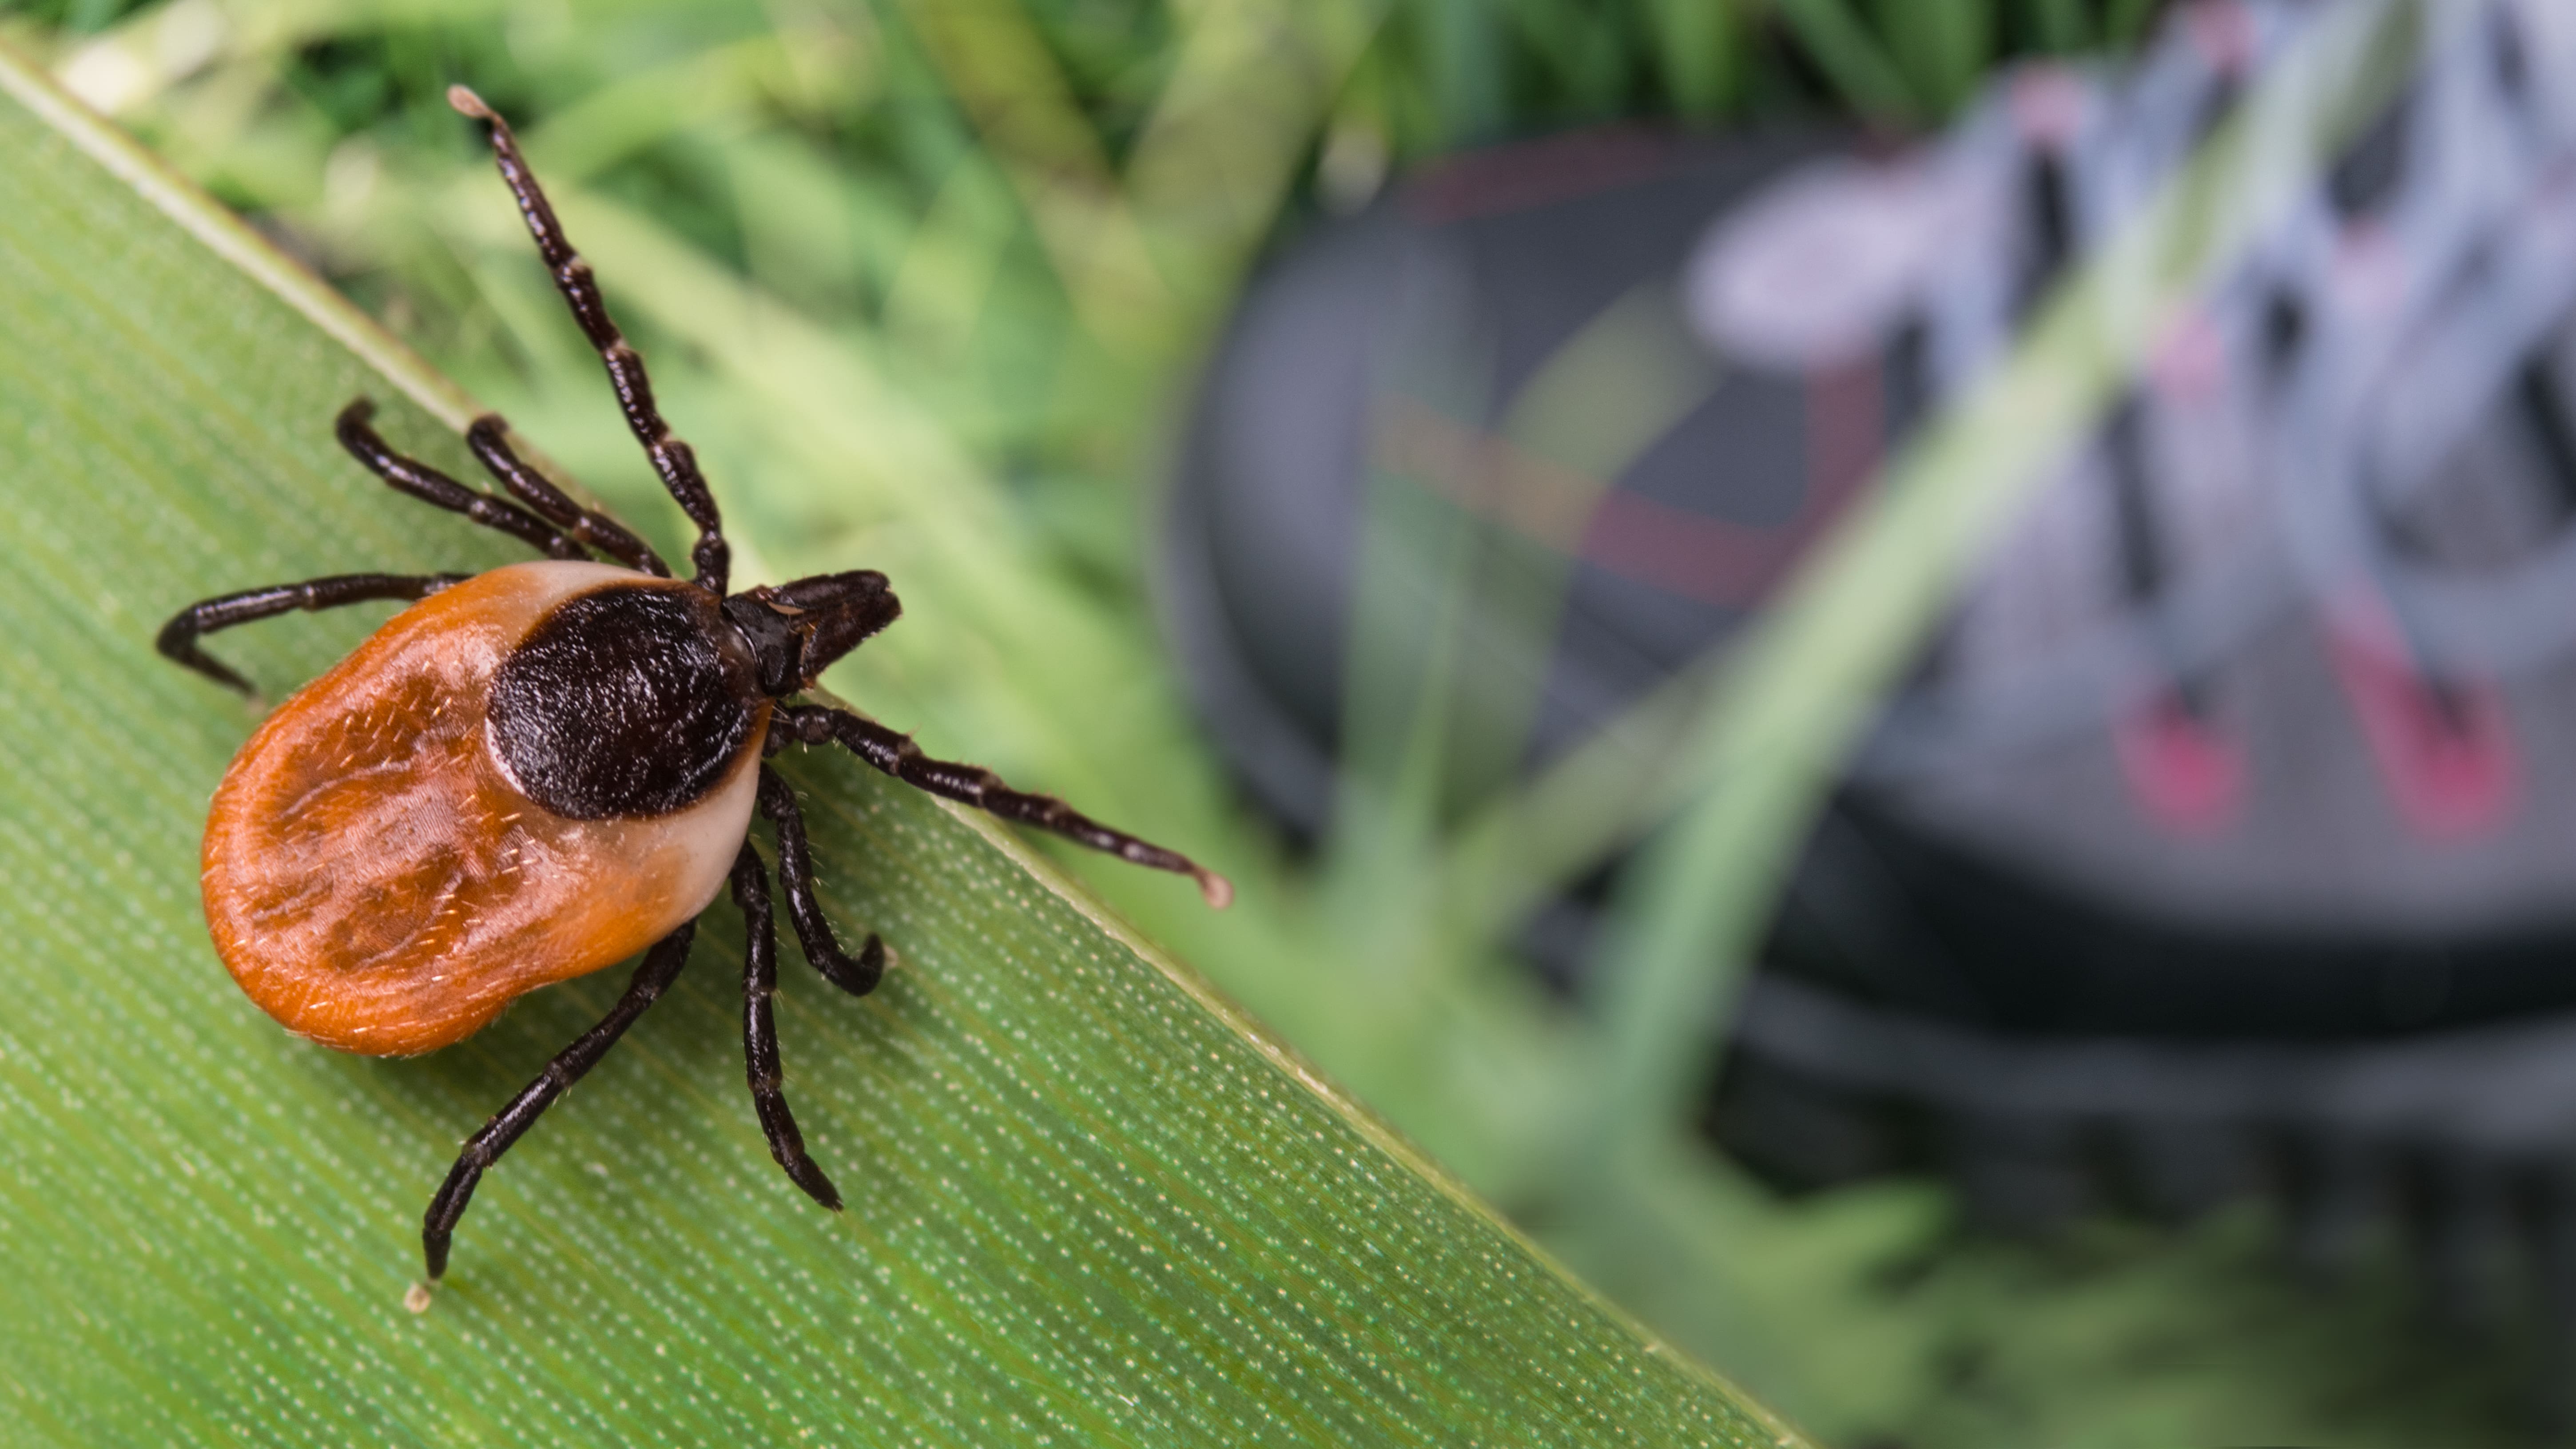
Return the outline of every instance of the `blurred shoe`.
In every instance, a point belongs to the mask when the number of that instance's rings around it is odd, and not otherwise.
[[[2490,1320],[2535,1298],[2576,1343],[2576,354],[2576,83],[2576,29],[2556,0],[2426,6],[2413,77],[2294,209],[2159,344],[2133,388],[1989,558],[1816,828],[1734,1025],[1708,1123],[1741,1160],[1794,1187],[1937,1169],[1987,1224],[2028,1231],[2108,1207],[2180,1217],[2259,1193],[2283,1205],[2298,1255],[2326,1267],[2392,1226],[2416,1242],[2445,1315]],[[1469,155],[1413,176],[1361,215],[1316,227],[1259,276],[1209,368],[1171,502],[1166,562],[1172,631],[1206,719],[1253,794],[1299,832],[1325,828],[1347,727],[1353,620],[1399,634],[1392,657],[1434,660],[1439,619],[1466,618],[1446,761],[1461,800],[1554,757],[1759,617],[1775,588],[1922,419],[1989,371],[2062,276],[2141,209],[2327,6],[2186,5],[2129,70],[2022,69],[1933,147],[1879,156],[1842,134],[1709,140],[1613,129]],[[1591,918],[1574,898],[1532,933],[1548,971],[1579,984]]]

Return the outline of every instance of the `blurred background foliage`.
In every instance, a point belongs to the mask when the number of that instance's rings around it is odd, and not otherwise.
[[[1938,1189],[1887,1185],[1783,1203],[1688,1142],[1680,1112],[1623,1231],[1568,1239],[1596,1183],[1571,1179],[1605,1041],[1509,958],[1507,908],[1438,911],[1457,837],[1398,807],[1294,851],[1234,799],[1161,657],[1150,577],[1156,483],[1199,356],[1262,247],[1311,217],[1361,206],[1409,159],[1563,127],[1637,118],[1699,126],[1836,114],[1898,132],[1935,124],[2011,56],[2124,47],[2153,20],[2154,0],[707,0],[0,0],[0,32],[348,291],[666,548],[681,522],[641,463],[471,131],[440,100],[463,79],[511,116],[725,504],[746,581],[873,565],[898,580],[907,618],[833,675],[836,689],[945,753],[983,760],[1213,862],[1241,887],[1229,914],[1069,851],[1066,862],[1483,1192],[1667,1332],[1829,1440],[1856,1445],[2511,1442],[2520,1364],[2434,1346],[2388,1270],[2324,1299],[2271,1267],[2269,1223],[2246,1211],[2180,1231],[2099,1224],[2038,1245],[1965,1237]],[[1540,891],[1596,868],[1589,856],[1562,863]]]

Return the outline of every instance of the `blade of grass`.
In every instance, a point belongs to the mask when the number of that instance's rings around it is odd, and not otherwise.
[[[1241,266],[1275,218],[1316,125],[1382,21],[1387,0],[1247,0],[1188,5],[1174,73],[1156,101],[1125,168],[1132,203],[1182,303],[1204,321],[1225,301]]]
[[[1725,7],[1696,0],[1646,0],[1655,63],[1677,114],[1697,121],[1717,117],[1732,105],[1742,85],[1738,69],[1743,62],[1740,20]]]
[[[1853,108],[1865,114],[1899,120],[1920,118],[1927,113],[1924,103],[1908,83],[1903,71],[1845,0],[1770,0],[1770,5],[1792,28],[1808,53],[1844,95]]]
[[[1063,76],[1023,11],[1011,0],[907,0],[904,11],[960,103],[973,116],[987,148],[1009,172],[1019,196],[1045,240],[1055,270],[1094,337],[1115,351],[1153,350],[1170,343],[1156,331],[1176,319],[1163,281],[1096,137],[1078,114]]]
[[[1370,1028],[1390,1044],[1386,1056],[1419,1070],[1420,1058],[1393,1045],[1432,1035],[1431,1016],[1456,1009],[1458,979],[1472,954],[1438,944],[1438,912],[1425,910],[1419,882],[1442,876],[1445,821],[1461,802],[1492,793],[1526,758],[1581,530],[1609,481],[1705,397],[1715,378],[1704,352],[1679,332],[1673,297],[1658,283],[1614,297],[1514,391],[1492,433],[1452,418],[1485,396],[1483,349],[1471,338],[1432,342],[1456,330],[1438,321],[1437,288],[1407,298],[1420,317],[1393,330],[1410,340],[1393,401],[1380,409],[1345,664],[1342,783],[1323,858],[1336,918],[1372,944]],[[1513,920],[1482,913],[1456,939],[1489,941]]]
[[[353,392],[394,395],[386,431],[445,466],[468,467],[446,429],[472,405],[317,284],[0,52],[0,433],[13,439],[12,566],[0,588],[13,662],[0,707],[0,766],[24,786],[0,800],[0,984],[12,1005],[0,1022],[0,1385],[14,1425],[68,1443],[241,1441],[1134,1443],[1793,1442],[1782,1427],[1627,1327],[1183,970],[1106,917],[1012,836],[825,757],[797,759],[835,914],[897,941],[907,963],[879,998],[856,1005],[795,979],[783,1010],[797,1106],[852,1197],[846,1216],[820,1214],[777,1181],[739,1094],[728,912],[711,919],[696,971],[486,1185],[434,1310],[402,1312],[417,1213],[453,1142],[614,993],[598,977],[537,996],[463,1048],[409,1063],[343,1058],[290,1039],[241,1000],[211,956],[194,905],[195,834],[205,795],[251,719],[150,653],[158,618],[190,597],[267,578],[503,560],[491,537],[407,506],[336,457],[324,421]],[[369,622],[336,614],[226,637],[232,656],[272,686],[310,675]]]
[[[1881,29],[1886,33],[1891,61],[1907,74],[1911,90],[1929,102],[1931,115],[1945,115],[1970,97],[1991,63],[1995,45],[1994,0],[1897,0],[1878,6]]]

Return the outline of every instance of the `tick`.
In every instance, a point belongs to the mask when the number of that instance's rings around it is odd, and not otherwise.
[[[443,1275],[454,1230],[484,1172],[651,1007],[684,966],[698,916],[728,883],[746,923],[744,1042],[749,1090],[772,1156],[797,1186],[828,1209],[842,1206],[836,1187],[808,1154],[784,1095],[773,1015],[776,944],[767,872],[748,837],[755,810],[772,823],[786,910],[806,959],[832,984],[857,997],[878,985],[888,956],[874,933],[849,955],[820,909],[798,801],[766,759],[787,745],[838,744],[897,780],[1150,867],[1192,875],[1212,906],[1231,897],[1224,877],[974,766],[925,758],[908,737],[845,709],[796,700],[829,665],[899,617],[886,576],[862,569],[728,594],[728,549],[717,508],[691,452],[659,415],[641,358],[621,336],[501,116],[461,85],[449,103],[486,126],[496,162],[561,293],[604,364],[632,432],[698,534],[685,583],[637,535],[574,502],[513,452],[502,419],[486,414],[468,429],[469,448],[516,502],[477,490],[389,448],[357,399],[336,420],[341,445],[395,490],[521,539],[547,557],[474,575],[341,575],[223,595],[181,610],[157,637],[162,654],[247,696],[249,682],[198,646],[202,635],[259,619],[380,599],[411,603],[351,655],[275,709],[240,750],[214,796],[201,859],[204,907],[220,958],[250,998],[290,1030],[334,1048],[377,1056],[426,1052],[472,1035],[522,993],[644,954],[620,1000],[469,1139],[424,1216],[427,1279]]]

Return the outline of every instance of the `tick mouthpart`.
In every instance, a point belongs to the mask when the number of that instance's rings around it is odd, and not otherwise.
[[[899,617],[900,605],[882,572],[865,570],[805,578],[780,586],[758,586],[724,600],[723,611],[754,658],[762,689],[773,697],[784,697],[810,687],[824,669]]]

